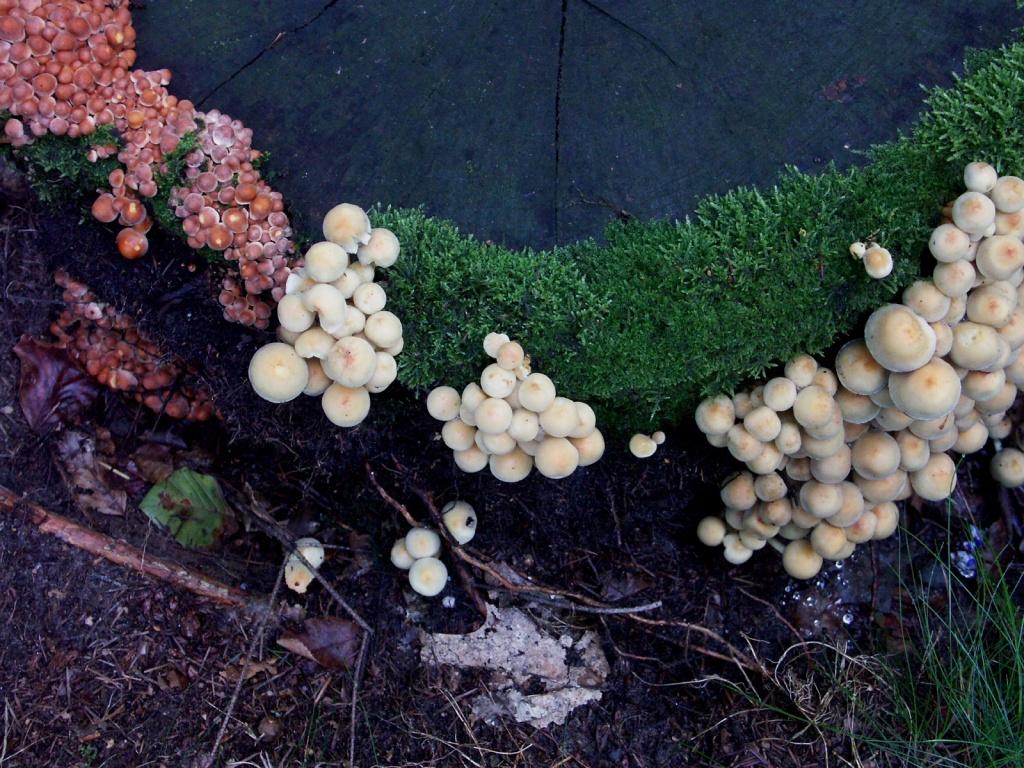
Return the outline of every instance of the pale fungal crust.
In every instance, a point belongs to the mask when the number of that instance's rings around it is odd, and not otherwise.
[[[308,384],[309,370],[305,361],[296,353],[293,347],[283,342],[272,342],[259,349],[252,358],[248,370],[248,376],[253,389],[260,397],[273,403],[285,403],[301,395]]]

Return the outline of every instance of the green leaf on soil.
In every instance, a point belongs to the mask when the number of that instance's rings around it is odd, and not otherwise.
[[[153,521],[168,530],[180,544],[192,548],[208,548],[215,544],[230,526],[230,512],[215,478],[189,469],[178,469],[164,481],[153,486],[143,499],[140,505],[143,512]]]

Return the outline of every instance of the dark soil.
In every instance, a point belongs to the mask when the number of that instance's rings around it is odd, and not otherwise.
[[[152,441],[182,444],[209,457],[210,471],[245,498],[251,492],[297,535],[313,532],[334,548],[322,572],[375,628],[360,696],[356,746],[359,765],[614,766],[816,766],[845,752],[843,738],[794,738],[795,729],[708,678],[714,674],[770,690],[773,684],[738,666],[715,634],[765,664],[802,639],[852,640],[867,650],[902,598],[894,565],[901,543],[892,540],[864,549],[814,582],[792,589],[770,550],[737,569],[694,541],[693,524],[717,506],[717,485],[729,465],[694,433],[674,431],[656,458],[640,464],[616,442],[600,463],[559,483],[535,475],[514,486],[456,470],[421,402],[398,386],[375,398],[370,418],[354,431],[331,428],[314,397],[275,407],[252,395],[245,374],[249,356],[268,337],[222,320],[203,264],[194,262],[184,244],[154,237],[148,258],[130,263],[115,256],[112,234],[75,207],[40,209],[16,172],[4,169],[1,341],[8,348],[24,333],[43,336],[60,303],[51,272],[63,267],[106,300],[133,314],[164,349],[196,362],[224,417],[223,424],[178,425],[107,393],[78,428],[87,433],[108,429],[121,457]],[[4,738],[0,766],[185,766],[210,750],[254,627],[251,619],[86,555],[37,532],[19,513],[0,517],[0,678]],[[565,725],[536,730],[507,721],[498,726],[472,721],[463,698],[488,684],[484,678],[436,670],[419,663],[418,631],[468,632],[481,618],[456,577],[448,588],[454,607],[412,596],[386,554],[405,523],[367,484],[367,467],[421,521],[428,515],[416,491],[426,491],[441,503],[461,497],[476,506],[482,523],[472,549],[539,582],[627,606],[662,600],[664,607],[636,618],[540,608],[490,586],[491,600],[530,607],[542,621],[597,631],[613,668],[601,702],[575,710]],[[17,404],[18,363],[6,352],[0,355],[0,483],[51,510],[260,595],[270,593],[281,561],[281,547],[250,524],[241,504],[242,528],[212,553],[186,552],[139,511],[134,490],[125,518],[80,513],[53,457],[56,436],[32,433]],[[342,765],[348,757],[351,673],[327,670],[274,647],[274,628],[256,675],[245,685],[220,754],[231,765]],[[974,499],[971,467],[962,470],[962,507],[1009,535],[1020,507],[1006,507],[1006,498]],[[943,510],[912,511],[908,526],[927,541],[944,539]],[[339,614],[341,609],[316,585],[307,596],[287,595],[310,616]],[[281,722],[279,737],[259,738],[259,723],[270,715]]]

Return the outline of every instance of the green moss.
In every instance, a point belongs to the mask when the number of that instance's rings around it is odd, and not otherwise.
[[[390,273],[389,304],[406,326],[406,349],[400,360],[400,380],[408,386],[460,385],[476,378],[486,361],[480,345],[485,332],[500,329],[523,341],[541,371],[550,374],[563,394],[595,404],[602,423],[614,429],[640,429],[685,418],[703,394],[732,390],[746,380],[761,376],[798,352],[823,353],[841,336],[853,332],[871,308],[889,299],[919,274],[928,236],[942,205],[960,192],[962,165],[978,158],[994,163],[1003,174],[1024,172],[1024,43],[970,57],[968,73],[951,87],[929,93],[929,110],[910,134],[870,150],[866,167],[843,171],[831,168],[813,177],[788,168],[776,186],[767,190],[743,189],[703,200],[688,220],[618,223],[608,227],[605,244],[589,241],[548,251],[510,250],[460,234],[452,223],[432,219],[419,210],[378,211],[374,223],[394,229],[402,243],[402,257]],[[875,238],[895,253],[896,269],[885,281],[872,281],[848,252],[850,242]]]
[[[185,238],[181,223],[169,201],[172,188],[184,185],[185,157],[198,146],[198,133],[194,131],[182,136],[176,148],[165,157],[163,168],[156,176],[157,193],[150,202],[155,222],[168,232],[180,238]]]
[[[48,134],[34,140],[31,144],[11,150],[11,156],[27,168],[31,184],[44,202],[49,203],[79,198],[86,198],[85,202],[91,203],[90,195],[110,186],[107,180],[110,173],[120,166],[115,155],[92,163],[86,158],[90,147],[98,145],[120,144],[111,126],[101,126],[89,137],[68,138]],[[9,115],[2,115],[0,120],[5,120]]]

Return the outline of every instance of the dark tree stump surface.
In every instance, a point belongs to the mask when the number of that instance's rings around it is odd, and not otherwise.
[[[673,0],[380,0],[360,3],[334,0],[152,0],[135,11],[140,67],[173,69],[175,94],[237,117],[255,130],[255,147],[270,151],[275,184],[287,197],[301,230],[313,235],[320,216],[337,201],[424,207],[484,239],[540,247],[598,234],[619,208],[642,217],[685,217],[699,196],[743,184],[770,185],[786,163],[811,171],[834,159],[842,166],[858,162],[857,150],[894,137],[922,109],[923,85],[948,84],[969,47],[992,47],[1008,40],[1022,17],[1010,0],[940,0],[716,3]]]

